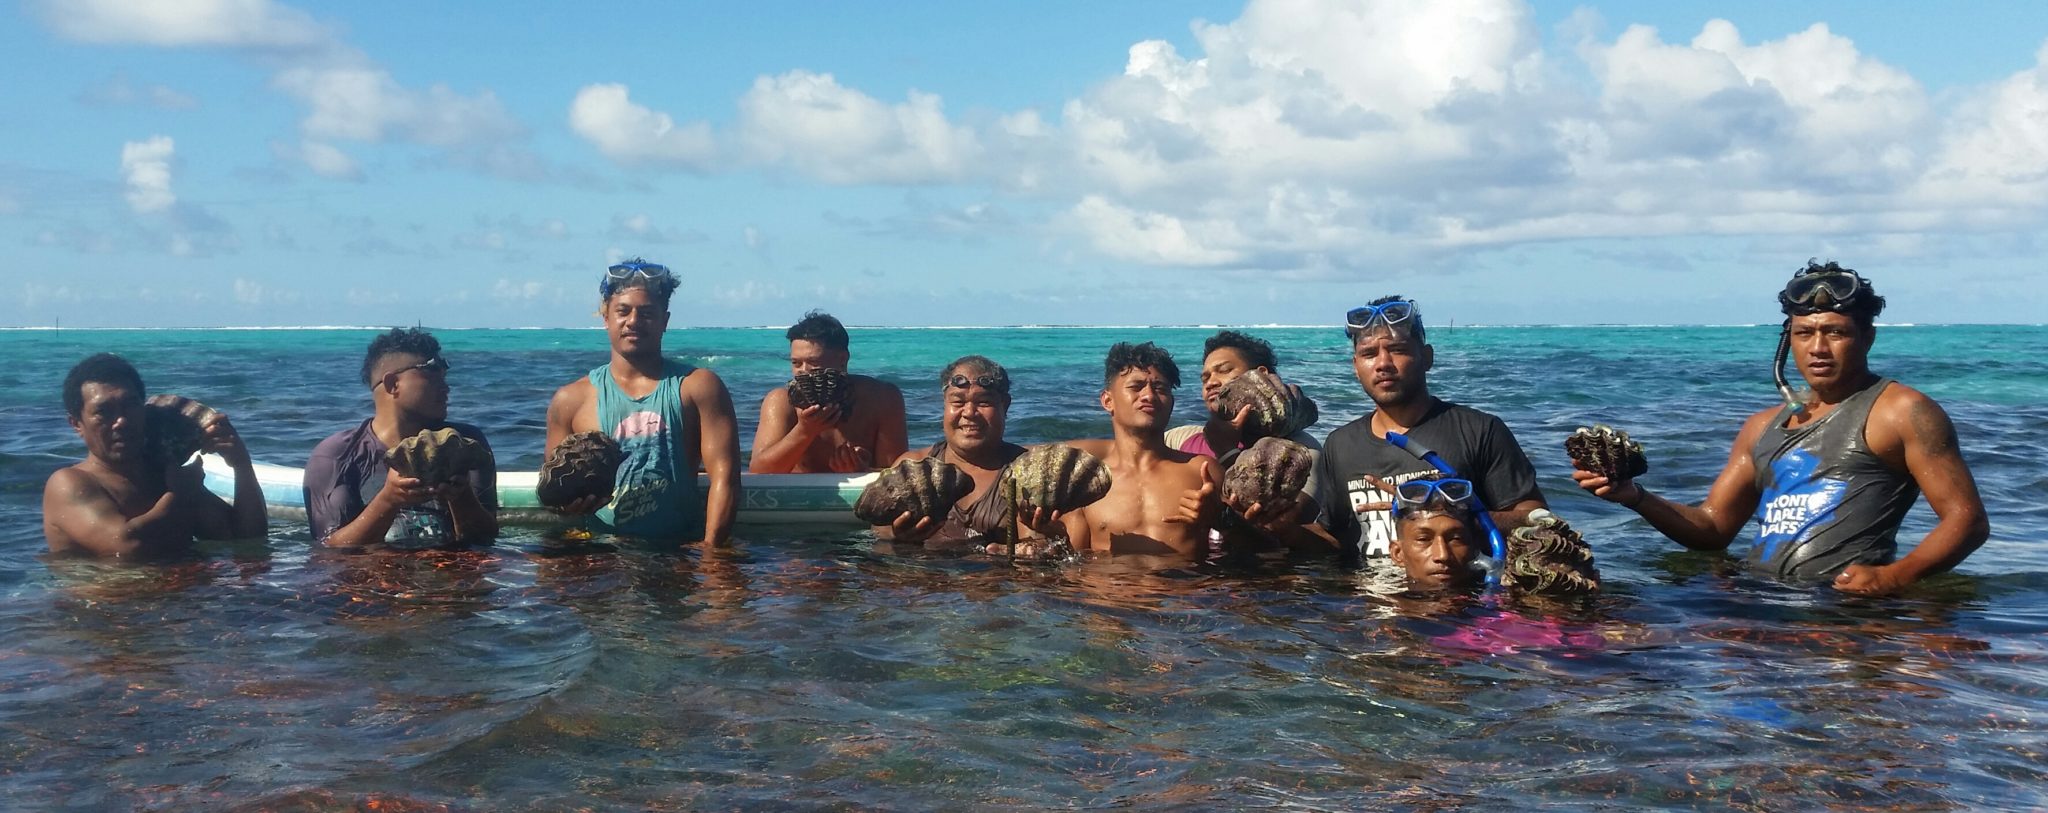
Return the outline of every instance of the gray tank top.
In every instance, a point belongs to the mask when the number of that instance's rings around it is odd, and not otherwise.
[[[1869,450],[1864,431],[1871,408],[1892,379],[1880,378],[1820,418],[1796,429],[1785,429],[1790,409],[1781,410],[1752,449],[1759,492],[1758,537],[1747,557],[1752,568],[1784,580],[1813,581],[1830,579],[1850,564],[1882,564],[1894,559],[1898,525],[1920,492],[1908,472],[1894,470]]]

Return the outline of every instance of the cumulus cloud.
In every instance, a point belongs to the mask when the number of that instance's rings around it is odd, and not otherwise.
[[[145,141],[124,143],[121,152],[121,165],[126,185],[125,197],[131,208],[139,214],[158,213],[169,209],[178,201],[172,189],[171,163],[175,152],[173,139],[167,136],[157,135]]]
[[[678,127],[669,115],[653,111],[631,101],[627,87],[622,84],[598,84],[582,87],[571,104],[569,122],[572,129],[610,159],[628,166],[651,166],[698,170],[708,168],[716,157],[717,147],[709,126],[701,123]]]
[[[47,25],[61,35],[77,41],[104,44],[137,44],[164,47],[227,47],[292,50],[322,47],[330,41],[331,33],[304,12],[263,0],[35,0],[30,4]]]
[[[839,84],[832,75],[793,70],[777,77],[760,77],[738,103],[740,140],[749,159],[762,164],[787,167],[832,184],[884,183],[899,184],[967,179],[982,151],[974,131],[947,120],[939,96],[911,90],[905,103],[888,104]]]

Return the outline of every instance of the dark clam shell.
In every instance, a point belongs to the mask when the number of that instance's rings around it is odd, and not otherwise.
[[[1314,463],[1313,453],[1304,445],[1278,437],[1264,437],[1237,455],[1225,475],[1221,490],[1222,499],[1226,505],[1245,507],[1255,504],[1272,506],[1300,496],[1307,485]]]
[[[1099,458],[1075,448],[1058,444],[1032,448],[1012,461],[1003,470],[1001,484],[1013,510],[1042,509],[1051,511],[1070,512],[1087,506],[1105,497],[1112,485],[1108,468]]]
[[[1319,420],[1318,409],[1314,401],[1276,382],[1273,377],[1254,370],[1239,375],[1221,388],[1218,397],[1220,414],[1231,418],[1246,406],[1252,407],[1242,431],[1242,442],[1249,444],[1264,437],[1284,437],[1313,425]]]
[[[489,454],[484,445],[461,434],[451,426],[436,430],[423,430],[386,451],[385,460],[387,466],[402,476],[415,478],[429,484],[444,483],[490,464]]]
[[[146,449],[151,458],[166,463],[176,463],[186,461],[200,449],[204,439],[205,424],[218,413],[199,402],[174,395],[163,394],[153,397],[144,405]]]
[[[1593,593],[1599,591],[1600,579],[1590,548],[1580,535],[1563,520],[1546,511],[1532,514],[1530,523],[1514,530],[1507,539],[1507,557],[1500,580],[1503,587],[1525,592],[1557,595]]]
[[[1590,428],[1581,427],[1564,440],[1564,447],[1576,466],[1581,470],[1597,474],[1617,483],[1639,477],[1648,471],[1648,462],[1639,443],[1632,440],[1626,432],[1604,425],[1597,425]]]
[[[936,522],[943,520],[957,502],[973,492],[974,480],[958,467],[942,461],[926,458],[899,462],[884,471],[862,491],[854,506],[855,516],[871,525],[888,525],[907,511],[913,515],[913,521],[929,518]]]
[[[797,374],[788,385],[790,401],[794,408],[801,409],[817,405],[838,406],[842,418],[850,416],[852,409],[852,382],[844,372],[834,368],[819,368]]]
[[[591,431],[570,435],[550,451],[540,470],[535,495],[544,506],[561,509],[580,498],[611,495],[615,487],[617,472],[623,459],[623,453],[616,441],[606,432]]]

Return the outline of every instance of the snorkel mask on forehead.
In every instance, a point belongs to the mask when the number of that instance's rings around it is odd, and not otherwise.
[[[656,263],[650,263],[638,257],[610,266],[599,284],[600,296],[607,299],[616,291],[624,287],[643,286],[651,293],[658,295],[670,294],[677,286],[679,282],[667,267]]]
[[[1867,281],[1851,269],[1843,268],[1832,261],[1824,265],[1811,262],[1795,274],[1778,295],[1781,310],[1787,318],[1782,327],[1773,367],[1774,381],[1789,410],[1795,414],[1803,411],[1805,404],[1790,385],[1784,371],[1790,352],[1790,317],[1829,312],[1855,315],[1862,322],[1861,314],[1867,311],[1872,319],[1883,307],[1883,298],[1876,295]]]

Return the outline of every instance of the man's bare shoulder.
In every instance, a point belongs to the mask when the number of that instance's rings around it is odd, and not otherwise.
[[[772,388],[764,395],[761,402],[761,407],[764,412],[770,409],[791,409],[787,384]]]
[[[1918,390],[1900,382],[1894,381],[1878,396],[1872,410],[1886,417],[1904,417],[1931,409],[1945,412],[1935,400]]]
[[[560,387],[554,393],[551,404],[559,406],[576,406],[590,399],[595,394],[595,389],[588,376],[581,376]]]
[[[52,473],[46,482],[45,491],[46,497],[55,497],[61,502],[67,503],[72,502],[83,496],[97,492],[104,493],[106,489],[93,474],[85,469],[84,464],[80,463],[65,467]]]

